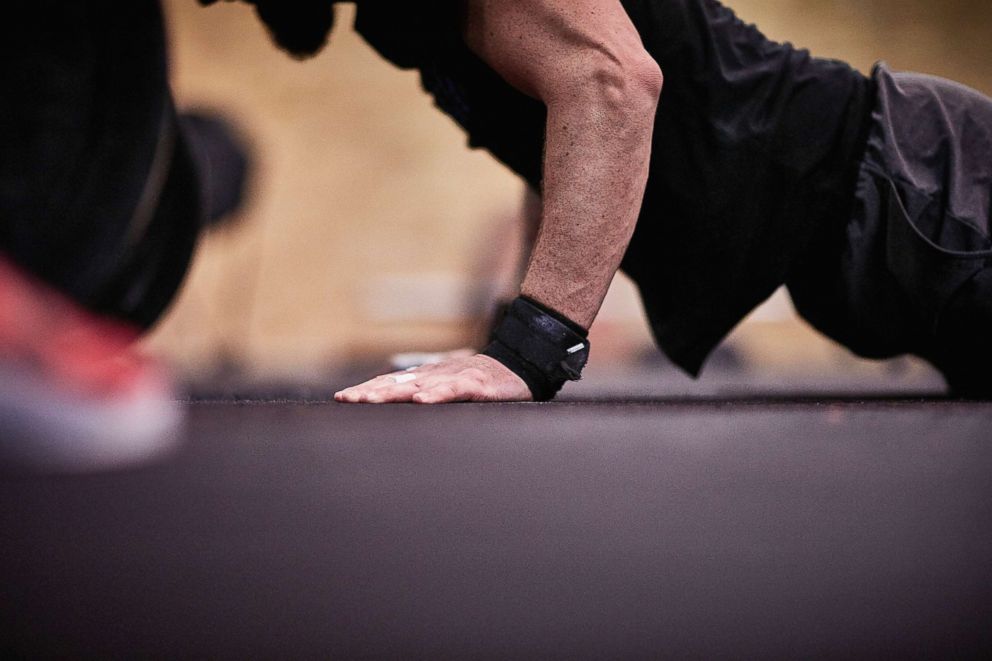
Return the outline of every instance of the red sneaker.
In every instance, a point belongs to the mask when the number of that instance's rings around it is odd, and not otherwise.
[[[178,441],[181,410],[174,397],[170,379],[160,365],[134,351],[133,344],[139,333],[121,324],[94,316],[30,277],[0,257],[0,466],[62,472],[77,472],[123,467],[149,461],[172,449]]]

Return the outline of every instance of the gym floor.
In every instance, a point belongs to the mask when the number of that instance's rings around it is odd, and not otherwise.
[[[382,658],[387,657],[564,658],[894,656],[988,656],[992,647],[992,403],[945,400],[918,383],[916,393],[863,388],[867,396],[760,390],[666,394],[663,381],[634,400],[599,383],[552,404],[463,404],[440,407],[343,405],[288,391],[275,398],[201,394],[190,399],[185,444],[167,461],[137,470],[77,477],[8,476],[0,479],[3,579],[0,583],[0,646],[23,655]]]

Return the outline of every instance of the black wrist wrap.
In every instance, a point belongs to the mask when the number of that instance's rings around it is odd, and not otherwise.
[[[589,346],[586,333],[578,326],[561,318],[536,302],[524,297],[518,297],[508,307],[504,315],[492,333],[491,341],[482,353],[495,359],[519,376],[528,385],[535,401],[547,401],[553,398],[567,380],[578,380],[588,358]]]

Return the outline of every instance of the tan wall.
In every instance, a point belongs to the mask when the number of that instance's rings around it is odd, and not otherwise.
[[[488,262],[504,260],[515,244],[513,218],[520,205],[522,185],[486,155],[466,150],[462,133],[431,106],[414,73],[397,71],[382,61],[350,31],[351,10],[342,11],[330,45],[319,57],[301,64],[275,50],[247,6],[226,3],[203,10],[190,0],[166,0],[172,33],[174,86],[180,105],[216,107],[237,121],[254,142],[257,164],[250,207],[236,225],[204,237],[182,296],[148,342],[152,349],[188,369],[208,369],[225,359],[268,371],[322,370],[367,353],[459,346],[472,340],[476,331],[470,293],[493,283]],[[730,3],[744,19],[758,23],[770,36],[809,46],[816,54],[841,57],[866,71],[875,59],[886,58],[893,66],[945,75],[992,93],[992,4],[984,0],[931,1],[909,0],[742,0]],[[781,321],[789,306],[779,302],[735,336],[738,343],[760,360],[788,362],[801,350],[832,360],[836,354],[793,321]],[[595,331],[600,337],[598,360],[632,352],[649,342],[632,291],[621,282]]]

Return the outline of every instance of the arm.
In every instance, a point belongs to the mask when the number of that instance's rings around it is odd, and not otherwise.
[[[634,230],[647,179],[653,124],[662,82],[661,70],[645,50],[619,0],[464,0],[463,35],[469,47],[515,88],[544,102],[548,110],[544,166],[543,218],[522,288],[522,293],[587,328],[596,316]],[[386,401],[529,400],[529,391],[518,377],[490,357],[478,355],[417,370],[418,380],[397,384],[390,374],[337,394],[338,401]]]
[[[618,0],[470,0],[466,5],[464,28],[467,45],[512,85],[544,102],[548,109],[544,166],[543,219],[521,292],[562,314],[586,328],[596,315],[633,232],[646,184],[653,126],[662,80],[660,69],[643,48],[640,38]]]

